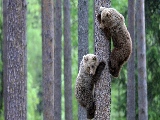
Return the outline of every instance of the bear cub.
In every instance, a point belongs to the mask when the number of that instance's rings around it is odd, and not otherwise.
[[[110,8],[100,7],[99,13],[97,17],[98,20],[100,24],[100,28],[104,31],[105,35],[109,38],[112,38],[114,48],[113,49],[110,56],[109,61],[109,69],[112,76],[117,77],[118,77],[122,66],[129,58],[132,51],[132,43],[130,35],[128,31],[124,22],[125,22],[124,18],[116,9],[112,8]]]
[[[76,80],[75,93],[76,98],[80,105],[86,108],[87,114],[87,118],[90,119],[94,118],[95,110],[94,94],[93,89],[94,89],[94,85],[99,78],[102,72],[105,67],[105,63],[103,62],[99,62],[99,61],[96,55],[92,54],[86,54],[88,55],[84,55],[79,67],[79,72]]]

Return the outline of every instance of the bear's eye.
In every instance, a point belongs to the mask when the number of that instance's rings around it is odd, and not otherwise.
[[[105,23],[105,20],[102,20],[102,23]]]
[[[90,66],[93,68],[94,68],[94,66]]]

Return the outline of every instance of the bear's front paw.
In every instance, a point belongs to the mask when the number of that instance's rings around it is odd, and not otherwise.
[[[114,69],[109,69],[111,75],[115,77],[118,77],[117,74],[116,75]]]
[[[109,70],[110,74],[114,77],[118,77],[119,76],[120,68],[116,68],[116,67],[113,68],[111,64],[111,62],[109,62]]]
[[[104,63],[106,62],[101,61],[103,62],[100,62],[96,70],[96,72],[94,76],[93,77],[93,81],[95,82],[99,79],[101,75],[103,70],[104,70],[106,64]]]
[[[118,77],[119,75],[119,70],[113,69],[114,68],[109,68],[110,74],[114,77]]]
[[[102,71],[105,67],[106,63],[103,61],[99,63],[99,67],[101,68]]]

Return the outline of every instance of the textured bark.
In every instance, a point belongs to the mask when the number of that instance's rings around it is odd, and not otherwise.
[[[128,74],[127,91],[127,120],[135,120],[136,116],[135,109],[135,89],[136,91],[135,86],[135,46],[134,48],[135,42],[134,43],[135,39],[135,0],[128,0],[128,29],[130,33],[132,40],[132,52],[129,60],[128,63],[127,70],[128,68]]]
[[[51,0],[42,0],[42,49],[44,50],[42,50],[43,70],[43,119],[46,120],[53,120],[54,118],[54,19],[53,15],[54,15],[53,1]]]
[[[79,66],[82,59],[84,54],[85,55],[88,54],[88,0],[78,0],[78,64]],[[86,120],[87,118],[86,109],[84,108],[79,104],[78,111],[78,120]]]
[[[26,98],[27,100],[26,93],[27,89],[26,84],[26,50],[27,46],[26,41],[26,1],[24,0],[13,0],[15,1],[7,0],[3,0],[3,20],[4,24],[3,28],[4,30],[3,38],[4,36],[3,43],[3,49],[4,75],[4,79],[3,77],[4,83],[4,109],[5,119],[8,120],[26,120]]]
[[[55,46],[54,51],[55,51],[54,56],[55,60],[54,58],[54,69],[55,67],[54,76],[55,78],[54,79],[55,87],[54,94],[55,99],[54,104],[55,104],[54,111],[55,116],[54,120],[61,120],[61,57],[62,59],[61,54],[62,48],[61,44],[62,28],[61,11],[61,0],[55,0],[55,5],[54,10],[55,8],[55,14],[54,18],[55,22],[55,43],[54,48]]]
[[[139,120],[148,120],[148,109],[147,92],[147,82],[146,65],[146,48],[145,31],[145,17],[144,4],[144,0],[137,0],[136,7],[137,5],[137,15],[136,19],[137,17],[136,23],[137,21],[137,49],[138,65],[138,99],[139,115]]]
[[[98,13],[100,6],[109,7],[110,7],[111,3],[111,1],[109,0],[95,0],[95,54],[99,57],[100,61],[102,60],[106,62],[106,66],[101,75],[100,80],[97,81],[95,88],[95,93],[96,105],[95,120],[110,120],[110,115],[111,93],[111,86],[110,84],[111,80],[108,65],[110,50],[110,43],[109,38],[107,38],[103,32],[99,28],[99,24],[97,18]]]
[[[63,10],[64,16],[64,75],[65,91],[64,89],[65,95],[65,120],[73,120],[72,109],[72,84],[71,67],[71,46],[70,29],[70,0],[64,0],[63,3],[63,5],[64,9],[63,7],[64,12]]]

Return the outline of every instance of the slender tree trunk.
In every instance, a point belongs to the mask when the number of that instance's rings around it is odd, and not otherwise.
[[[135,86],[135,46],[134,48],[135,42],[134,43],[135,39],[135,0],[128,0],[128,29],[130,33],[132,40],[132,53],[128,62],[128,74],[127,91],[127,120],[135,120],[136,115],[135,110],[135,89],[136,91]]]
[[[3,0],[3,22],[4,22],[3,26],[4,32],[3,37],[3,55],[4,69],[3,74],[4,72],[4,79],[3,77],[4,83],[4,107],[5,119],[8,120],[26,120],[26,101],[27,97],[26,92],[27,92],[26,81],[26,50],[27,46],[26,41],[26,1],[24,0],[17,0],[13,1],[7,0]]]
[[[55,103],[54,112],[55,116],[54,120],[61,120],[61,57],[62,59],[61,54],[62,48],[61,43],[62,29],[61,10],[61,0],[55,0],[55,18],[54,16],[55,24],[55,47],[54,49],[55,53],[54,57],[55,57],[54,65],[55,69],[54,74],[55,88],[54,92],[55,98],[54,105]]]
[[[137,5],[136,3],[137,9],[137,45],[138,45],[137,49],[138,65],[138,99],[139,115],[139,120],[148,120],[148,109],[147,92],[147,83],[146,66],[146,48],[145,31],[145,17],[144,4],[144,0],[137,0]]]
[[[100,6],[109,7],[111,6],[111,1],[109,0],[95,0],[95,54],[99,56],[100,61],[102,60],[106,62],[106,66],[101,75],[100,80],[97,81],[95,88],[95,95],[96,105],[95,120],[110,120],[110,115],[111,93],[111,86],[110,84],[111,80],[108,65],[110,50],[110,43],[109,38],[107,38],[103,32],[99,28],[99,24],[97,18],[98,13]]]
[[[79,66],[82,59],[84,57],[82,56],[88,53],[88,0],[78,0],[78,64]],[[87,120],[87,118],[86,109],[79,104],[78,111],[78,120]]]
[[[54,5],[52,0],[42,0],[42,50],[43,70],[43,119],[46,120],[54,120],[54,16],[53,18],[54,12]]]
[[[2,39],[3,33],[4,32],[1,31],[0,34],[0,57],[1,55],[0,59],[2,59],[0,61],[2,64],[0,66],[1,70],[0,71],[0,111],[3,111],[3,100],[4,102],[3,96],[4,98],[3,93],[3,68],[2,70],[3,67],[3,62],[2,62],[3,60],[3,55],[2,54],[3,50],[2,46],[3,48],[2,43],[3,39],[2,41],[3,37]],[[1,29],[2,30],[3,26],[2,15],[3,15],[2,10],[3,12],[2,4],[2,0],[0,2],[0,9],[1,7],[0,12],[1,15],[0,20],[0,31]]]
[[[64,89],[65,95],[65,120],[73,120],[72,109],[72,84],[71,67],[71,45],[70,28],[70,0],[64,0],[63,3],[63,5],[64,9],[63,7],[64,12],[63,10],[64,16],[64,73],[65,91]]]

